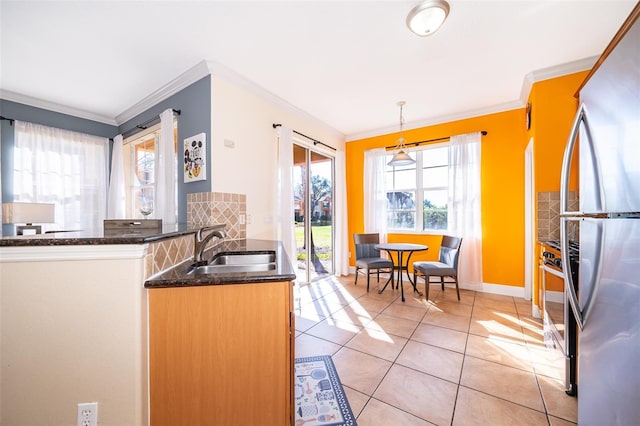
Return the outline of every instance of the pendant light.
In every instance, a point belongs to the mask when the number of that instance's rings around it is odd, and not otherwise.
[[[410,11],[406,19],[406,23],[410,30],[417,35],[422,37],[430,35],[437,31],[444,22],[448,15],[450,8],[448,3],[444,0],[424,0]]]
[[[405,101],[400,101],[396,104],[400,107],[400,136],[394,149],[396,153],[388,164],[390,166],[401,166],[414,164],[415,160],[412,158],[404,151],[406,148],[404,144],[405,140],[402,134],[404,120],[402,112],[403,112],[403,106],[405,105]]]

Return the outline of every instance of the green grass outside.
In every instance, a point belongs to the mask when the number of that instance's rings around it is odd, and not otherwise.
[[[329,224],[325,226],[312,226],[313,241],[316,248],[320,248],[324,247],[329,248],[332,244],[332,228]],[[296,245],[299,249],[304,246],[304,228],[303,224],[296,224],[295,231]],[[330,254],[318,253],[319,258],[328,257]],[[304,255],[298,254],[298,259],[304,259]]]

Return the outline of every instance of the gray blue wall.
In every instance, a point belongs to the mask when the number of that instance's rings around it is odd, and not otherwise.
[[[170,108],[182,110],[178,120],[178,202],[178,223],[186,223],[186,193],[210,192],[212,187],[210,171],[207,180],[184,184],[182,178],[182,164],[183,158],[181,152],[182,140],[205,131],[207,138],[207,152],[211,153],[211,77],[207,76],[189,86],[118,127],[69,115],[51,111],[14,102],[0,99],[0,115],[5,117],[109,138],[133,128],[137,125],[157,116],[166,109]],[[0,121],[0,146],[2,202],[13,202],[13,161],[14,127],[7,121]],[[11,232],[12,226],[10,225],[3,229],[4,236]]]
[[[209,170],[207,180],[187,183],[183,183],[183,164],[182,143],[184,139],[203,132],[206,133],[207,145],[207,153],[211,153],[211,76],[209,75],[196,82],[137,116],[119,126],[118,133],[123,133],[139,124],[156,117],[165,110],[170,108],[181,110],[181,114],[177,116],[178,124],[178,162],[177,166],[178,186],[177,202],[178,206],[178,223],[186,223],[186,198],[188,193],[211,192],[211,174]]]

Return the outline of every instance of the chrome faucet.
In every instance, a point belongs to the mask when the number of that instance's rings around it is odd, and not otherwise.
[[[215,229],[216,227],[206,226],[199,229],[198,230],[195,235],[194,250],[194,262],[203,262],[203,255],[206,248],[208,242],[214,237],[221,239],[226,238],[226,232],[222,229]],[[203,238],[202,236],[203,232],[207,231],[213,229],[214,230]]]

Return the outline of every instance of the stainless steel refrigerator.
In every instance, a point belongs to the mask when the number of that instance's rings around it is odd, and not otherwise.
[[[578,421],[580,425],[640,425],[640,34],[639,5],[634,10],[603,55],[579,92],[580,106],[565,151],[561,184],[561,242],[564,253],[568,253],[568,237],[569,223],[578,223],[580,229],[579,282],[573,284],[570,273],[565,274],[565,293],[568,299],[564,309],[573,309],[579,327],[577,371]],[[572,164],[575,159],[579,165],[580,211],[569,211],[567,192],[569,188]],[[568,256],[563,256],[565,272],[570,270]]]

